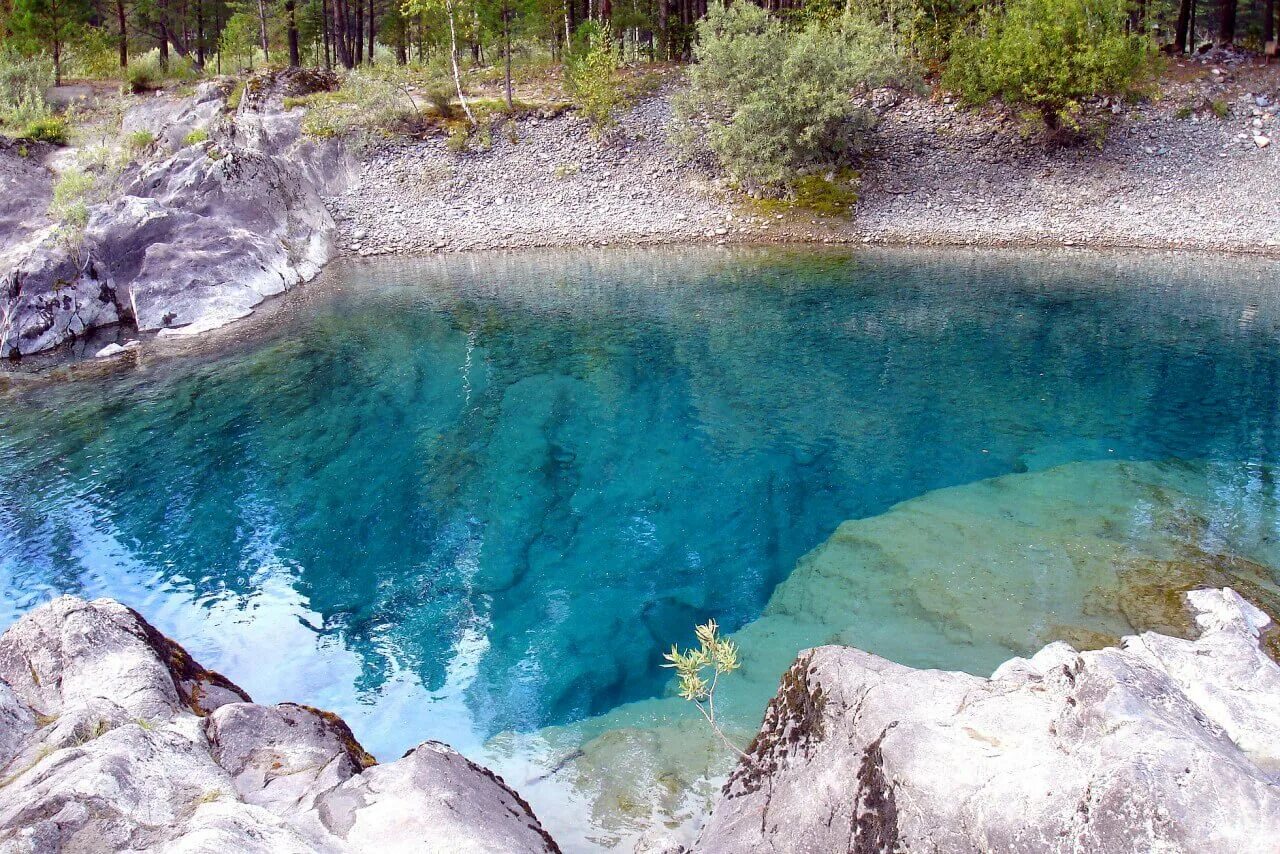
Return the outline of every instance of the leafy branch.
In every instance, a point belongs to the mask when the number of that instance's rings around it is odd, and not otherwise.
[[[679,682],[679,695],[695,705],[720,739],[746,762],[752,762],[751,758],[726,736],[716,720],[715,693],[720,676],[737,670],[740,666],[737,645],[733,641],[720,637],[715,619],[695,627],[695,634],[700,646],[681,652],[676,644],[663,657],[669,662],[662,667],[675,669]],[[709,679],[704,673],[710,671]]]

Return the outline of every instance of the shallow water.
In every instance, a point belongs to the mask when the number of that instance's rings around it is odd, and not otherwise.
[[[389,759],[423,738],[440,738],[499,768],[571,849],[627,841],[654,821],[676,826],[695,815],[725,757],[669,691],[660,653],[710,616],[738,635],[746,666],[725,688],[728,723],[745,736],[795,652],[816,642],[850,642],[908,664],[983,671],[1054,638],[1106,637],[1141,627],[1120,572],[1174,573],[1226,555],[1277,566],[1274,469],[1280,397],[1280,267],[1272,262],[1163,255],[793,250],[609,251],[347,264],[199,352],[180,352],[111,378],[11,391],[0,399],[0,623],[58,592],[121,597],[261,701],[298,700],[338,710],[372,752]]]

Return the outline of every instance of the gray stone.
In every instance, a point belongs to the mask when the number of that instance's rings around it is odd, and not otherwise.
[[[264,299],[311,278],[336,254],[335,225],[320,196],[344,189],[352,167],[340,143],[321,143],[301,137],[299,111],[285,111],[266,77],[267,95],[245,100],[234,118],[225,114],[228,85],[203,83],[190,98],[149,98],[125,115],[124,134],[143,129],[155,133],[169,153],[160,160],[131,166],[119,181],[114,199],[91,206],[83,240],[65,241],[31,208],[0,202],[0,226],[19,220],[0,251],[0,357],[37,353],[78,337],[90,329],[131,320],[138,329],[190,334],[217,327],[248,314]],[[48,206],[48,178],[14,166],[8,152],[0,152],[0,175],[29,186]],[[193,129],[207,132],[209,143],[184,144]]]
[[[128,608],[112,601],[61,597],[25,615],[0,638],[0,851],[323,852],[557,852],[526,803],[494,775],[443,745],[428,742],[394,763],[378,766],[336,715],[293,704],[258,706],[226,679],[208,671]]]
[[[1259,632],[1268,619],[1230,590],[1204,590],[1187,595],[1203,634],[1193,642],[1150,633],[1124,639],[1120,647],[1080,653],[1063,643],[1052,644],[1029,660],[1014,659],[986,679],[962,673],[914,670],[854,649],[827,646],[803,653],[787,674],[745,759],[733,773],[694,850],[702,852],[949,851],[1068,852],[1271,852],[1280,836],[1280,752],[1273,735],[1280,724],[1280,668],[1259,648]]]

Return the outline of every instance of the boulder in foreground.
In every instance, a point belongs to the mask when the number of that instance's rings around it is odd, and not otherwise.
[[[444,745],[428,741],[393,763],[377,766],[338,716],[297,704],[258,705],[226,678],[205,669],[136,613],[113,601],[62,597],[26,615],[0,637],[0,850],[13,851],[315,852],[558,852],[526,803],[499,778]]]
[[[694,850],[701,852],[878,852],[907,851],[1096,852],[1275,852],[1280,832],[1280,668],[1260,648],[1260,634],[1270,619],[1232,591],[1207,589],[1188,592],[1186,600],[1202,633],[1194,642],[1151,633],[1125,638],[1119,647],[1079,653],[1065,643],[1051,644],[1030,659],[1012,659],[987,679],[957,672],[914,670],[855,649],[830,646],[804,652],[788,672],[766,713],[761,731],[732,775]]]

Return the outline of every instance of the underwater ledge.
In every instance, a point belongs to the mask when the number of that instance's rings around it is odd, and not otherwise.
[[[805,650],[785,673],[757,735],[731,774],[692,848],[661,832],[647,834],[634,849],[647,852],[982,850],[1037,851],[1264,851],[1280,834],[1280,667],[1264,652],[1260,638],[1275,622],[1228,587],[1185,593],[1187,612],[1200,634],[1194,641],[1148,632],[1097,651],[1080,652],[1059,640],[1029,658],[1009,659],[989,679],[951,671],[916,670],[846,646]],[[425,742],[392,763],[376,764],[339,716],[300,704],[257,705],[227,677],[207,670],[135,612],[117,602],[62,596],[24,615],[0,639],[0,841],[16,850],[305,851],[555,852],[561,850],[520,795],[495,774],[438,742]]]

